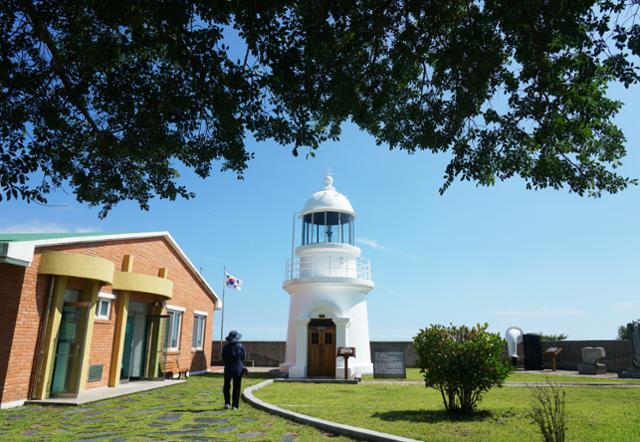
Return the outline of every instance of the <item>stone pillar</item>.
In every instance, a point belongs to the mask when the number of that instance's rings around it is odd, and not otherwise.
[[[347,346],[347,330],[350,321],[349,318],[333,318],[333,320],[336,325],[336,348]],[[336,356],[336,379],[344,379],[344,358]],[[349,370],[348,377],[350,377],[351,367]]]
[[[122,362],[124,342],[125,338],[126,324],[128,316],[128,307],[130,296],[129,292],[118,292],[116,304],[117,305],[116,318],[114,329],[114,339],[112,349],[112,355],[111,359],[108,386],[111,387],[118,387],[120,380],[120,374]]]
[[[44,336],[42,358],[39,376],[37,376],[37,383],[35,391],[34,399],[43,400],[47,398],[52,379],[53,365],[55,358],[56,342],[60,326],[64,304],[64,295],[67,284],[67,276],[54,276],[51,283],[54,284],[46,328]]]
[[[117,387],[120,382],[120,373],[121,369],[128,312],[130,293],[126,291],[118,292],[117,299],[117,308],[115,325],[114,330],[114,340],[113,342],[108,385],[110,387]],[[125,272],[133,272],[134,257],[131,255],[124,255],[121,269]]]
[[[164,326],[166,322],[159,319],[154,321],[150,333],[151,335],[149,341],[150,348],[149,351],[149,358],[145,372],[147,377],[152,378],[156,378],[160,376],[159,363],[160,365],[164,344]],[[162,301],[157,301],[152,307],[150,314],[154,316],[159,316],[163,314],[164,306]],[[158,271],[158,277],[165,279],[168,279],[168,268],[160,268]]]
[[[307,332],[309,320],[308,318],[305,318],[296,320],[296,356],[295,365],[289,368],[289,378],[306,378],[308,370],[307,364],[308,340]]]
[[[77,392],[79,393],[85,390],[88,378],[93,332],[95,313],[99,290],[101,285],[99,281],[93,280],[87,283],[87,287],[83,294],[84,302],[88,302],[88,306],[85,320],[86,322],[85,331],[81,347],[82,355],[78,355],[80,364],[78,371],[79,375],[77,380],[78,384]]]

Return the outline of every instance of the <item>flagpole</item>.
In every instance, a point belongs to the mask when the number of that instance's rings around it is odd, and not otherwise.
[[[220,358],[222,361],[222,350],[224,335],[223,329],[224,325],[224,309],[226,304],[225,301],[225,290],[227,281],[226,280],[226,266],[224,266],[223,275],[223,287],[222,298],[221,321],[221,329],[219,355],[220,353]]]

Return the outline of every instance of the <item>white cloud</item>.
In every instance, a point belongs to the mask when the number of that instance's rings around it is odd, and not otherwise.
[[[357,242],[374,249],[383,250],[381,251],[385,251],[388,249],[381,244],[377,240],[364,237],[358,239]]]
[[[43,222],[34,220],[21,224],[17,224],[6,226],[0,226],[0,233],[8,233],[6,234],[15,233],[76,233],[97,232],[101,229],[86,227],[74,227],[66,226],[53,222]]]
[[[408,259],[416,260],[420,260],[422,258],[415,254],[408,253],[392,248],[386,246],[380,243],[378,240],[365,237],[361,237],[357,239],[357,242],[369,248],[400,257]]]
[[[534,317],[537,316],[574,317],[584,317],[589,314],[583,309],[567,307],[539,307],[541,308],[521,309],[498,311],[497,310],[496,315],[501,316],[530,316]]]

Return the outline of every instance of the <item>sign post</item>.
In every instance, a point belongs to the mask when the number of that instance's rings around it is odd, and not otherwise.
[[[342,356],[344,359],[344,379],[348,381],[348,361],[349,357],[356,357],[356,351],[355,347],[339,347],[338,350],[338,356]]]
[[[383,351],[381,352],[374,352],[374,378],[399,378],[406,379],[406,371],[404,355],[404,351]]]
[[[552,359],[552,371],[556,371],[556,363],[557,357],[559,354],[564,349],[561,347],[549,347],[545,352],[545,353],[550,355]]]

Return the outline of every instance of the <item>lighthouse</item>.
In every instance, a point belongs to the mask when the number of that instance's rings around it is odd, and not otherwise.
[[[367,294],[374,286],[371,275],[370,261],[361,256],[361,250],[355,244],[355,228],[356,214],[349,200],[335,189],[333,177],[328,174],[324,179],[322,189],[314,193],[307,201],[302,211],[294,215],[291,258],[286,261],[284,287],[290,298],[285,362],[280,365],[280,370],[287,373],[290,378],[341,378],[345,376],[344,358],[336,356],[339,347],[355,347],[356,357],[349,358],[347,376],[351,378],[372,373],[368,321]]]

